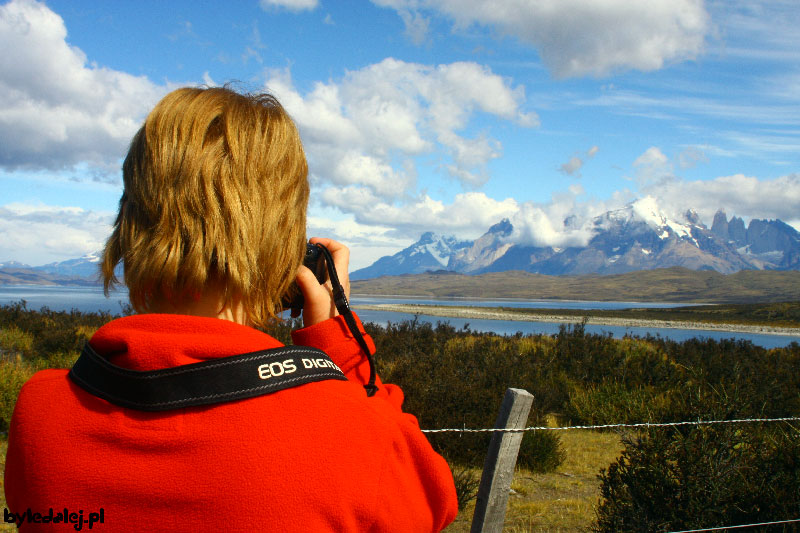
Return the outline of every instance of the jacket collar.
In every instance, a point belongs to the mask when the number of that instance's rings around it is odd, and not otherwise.
[[[255,329],[222,319],[182,315],[160,314],[140,314],[120,318],[100,327],[89,342],[97,352],[116,365],[136,370],[156,370],[282,346],[280,342],[268,335]]]

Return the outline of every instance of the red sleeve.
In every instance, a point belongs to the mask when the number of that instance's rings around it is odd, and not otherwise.
[[[420,430],[416,417],[401,410],[404,396],[399,386],[382,383],[379,376],[376,380],[378,391],[373,397],[363,396],[369,407],[384,419],[395,424],[398,431],[392,447],[393,453],[385,460],[379,481],[380,492],[377,496],[379,510],[378,517],[371,530],[420,531],[424,530],[439,531],[455,519],[457,512],[457,499],[451,471],[445,460],[433,450],[424,434]],[[348,379],[362,385],[367,384],[369,377],[369,364],[341,315],[312,326],[294,331],[292,335],[294,344],[314,347],[325,351],[342,370]],[[370,349],[375,350],[374,342],[364,330],[361,322],[356,316],[356,322]]]

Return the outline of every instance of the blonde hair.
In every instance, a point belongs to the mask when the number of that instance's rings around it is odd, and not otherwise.
[[[272,95],[264,94],[239,94],[227,88],[182,88],[169,93],[155,106],[133,139],[123,166],[124,189],[113,231],[104,248],[102,272],[106,294],[117,281],[113,270],[121,260],[133,308],[139,312],[148,312],[154,304],[166,301],[174,304],[199,297],[210,286],[223,290],[224,305],[241,304],[250,323],[261,327],[276,317],[280,309],[280,300],[294,279],[305,252],[306,210],[309,192],[307,163],[298,132],[289,115]]]

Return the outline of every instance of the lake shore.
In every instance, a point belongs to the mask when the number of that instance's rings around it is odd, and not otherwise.
[[[570,316],[547,313],[515,312],[513,310],[462,306],[445,306],[406,304],[360,304],[357,309],[404,313],[443,317],[471,319],[517,321],[559,323],[576,323],[585,319],[587,324],[627,327],[683,329],[790,336],[800,336],[800,328],[782,327],[729,323],[716,323],[692,321],[662,320],[607,317],[589,315],[581,316]]]

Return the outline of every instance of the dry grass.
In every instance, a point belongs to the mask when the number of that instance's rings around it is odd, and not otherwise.
[[[0,440],[0,469],[3,473],[5,470],[5,461],[7,446],[7,439],[4,435]],[[4,480],[2,476],[0,476],[0,507],[5,508],[6,504],[4,488]],[[12,524],[7,524],[0,520],[0,531],[17,531],[17,527]]]
[[[511,487],[514,492],[510,495],[504,531],[516,533],[529,532],[571,532],[586,531],[594,519],[599,495],[599,482],[597,475],[600,469],[606,467],[618,457],[623,448],[618,434],[583,430],[571,430],[560,433],[566,456],[564,462],[555,472],[547,474],[535,474],[521,469],[517,470]],[[445,531],[449,533],[469,532],[474,506],[474,502],[458,515],[458,519]]]

